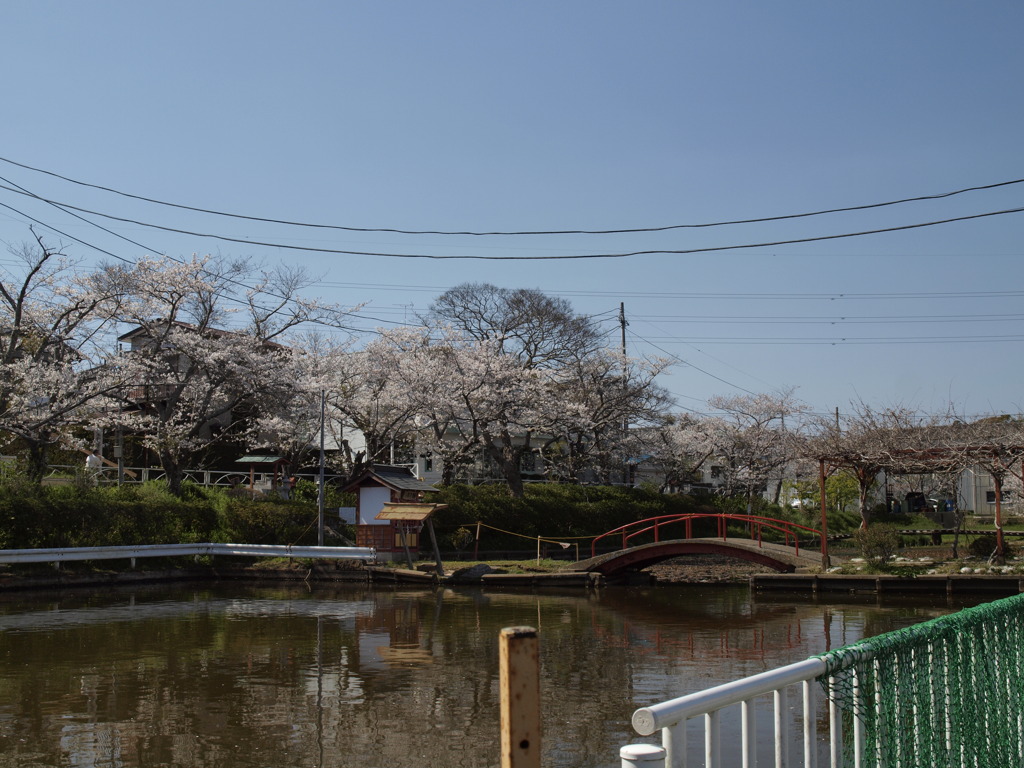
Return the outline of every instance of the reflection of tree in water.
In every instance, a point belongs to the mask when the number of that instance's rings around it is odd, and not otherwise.
[[[891,626],[893,613],[871,605],[846,612],[811,602],[752,601],[745,588],[663,588],[556,594],[373,590],[361,586],[338,590],[246,589],[236,585],[230,594],[188,589],[54,598],[46,605],[10,604],[0,619],[0,676],[6,685],[0,744],[7,756],[29,750],[41,763],[109,764],[113,744],[124,766],[160,763],[226,767],[256,765],[369,765],[472,766],[496,762],[498,710],[498,632],[505,626],[530,625],[540,629],[546,766],[610,765],[620,745],[634,739],[628,720],[635,707],[712,684],[769,668],[818,652],[827,625],[832,646]],[[909,609],[895,613],[902,624],[929,617]]]

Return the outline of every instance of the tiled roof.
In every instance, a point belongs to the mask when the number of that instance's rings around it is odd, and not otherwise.
[[[360,482],[368,477],[372,477],[388,487],[401,490],[426,491],[436,490],[433,486],[417,478],[409,468],[390,465],[374,464],[346,487],[350,489],[360,484]]]

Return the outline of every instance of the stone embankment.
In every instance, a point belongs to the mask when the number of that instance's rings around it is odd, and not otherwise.
[[[942,594],[977,594],[984,593],[1003,596],[1024,592],[1024,575],[980,574],[942,574],[910,576],[863,574],[850,575],[838,574],[795,574],[757,574],[750,577],[751,588],[756,591],[784,591],[820,594],[876,594],[899,595]]]
[[[502,572],[484,564],[452,569],[440,578],[431,565],[418,570],[340,562],[303,564],[294,561],[277,567],[225,565],[195,566],[180,569],[111,571],[75,571],[71,569],[32,572],[0,573],[0,591],[78,587],[130,585],[148,582],[238,580],[264,582],[398,584],[432,586],[476,586],[486,588],[554,588],[595,589],[613,584],[597,573],[530,571],[515,573]],[[865,574],[799,573],[764,573],[761,565],[714,555],[681,557],[651,566],[623,583],[646,585],[705,584],[748,584],[756,592],[776,591],[839,596],[843,594],[988,594],[1002,596],[1024,592],[1024,574],[960,573],[907,576]]]

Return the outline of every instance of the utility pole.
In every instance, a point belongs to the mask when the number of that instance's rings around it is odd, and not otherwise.
[[[317,546],[324,546],[325,498],[325,417],[326,391],[322,389],[320,401],[320,436],[319,459],[318,496],[318,535]]]
[[[626,340],[626,330],[627,324],[624,307],[624,302],[620,302],[619,320],[620,324],[622,360],[622,380],[623,394],[627,394],[628,386],[628,366]],[[628,417],[624,411],[622,420],[623,474],[623,485],[628,484],[630,479],[630,471],[626,448],[629,428]],[[623,402],[624,406],[626,402],[625,396]]]
[[[626,328],[628,324],[626,320],[624,308],[624,302],[620,302],[620,307],[619,318],[621,333],[621,347],[624,365],[625,370],[625,362],[627,354],[626,343]]]

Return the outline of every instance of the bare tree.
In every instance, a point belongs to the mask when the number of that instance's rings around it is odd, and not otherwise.
[[[511,356],[524,368],[556,368],[584,358],[601,347],[600,335],[590,319],[574,312],[568,301],[531,289],[507,289],[484,283],[466,283],[450,289],[436,299],[424,321],[430,327],[446,327],[478,341],[489,342],[496,353]]]
[[[809,443],[809,449],[815,456],[835,468],[843,467],[854,476],[858,484],[861,527],[867,527],[870,521],[870,494],[882,471],[897,472],[909,469],[911,456],[908,452],[922,436],[921,429],[925,426],[923,415],[916,410],[901,405],[879,408],[858,401],[852,403],[842,422],[837,423],[826,417],[817,421],[814,439]]]

